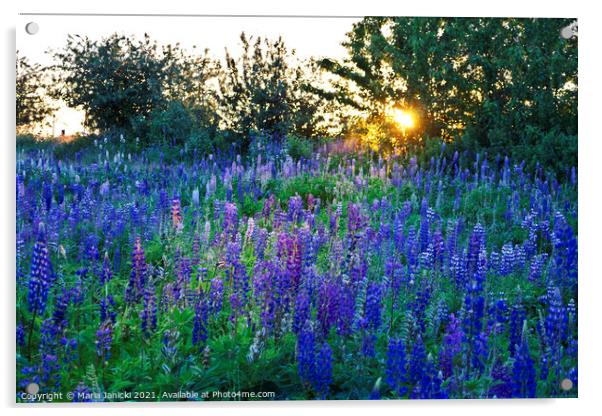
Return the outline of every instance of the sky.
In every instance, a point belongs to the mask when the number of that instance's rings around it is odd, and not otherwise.
[[[225,46],[236,56],[240,51],[239,35],[243,31],[248,35],[267,37],[273,39],[281,36],[289,49],[295,49],[298,58],[327,56],[341,59],[345,54],[345,50],[341,43],[357,18],[277,17],[201,17],[117,16],[63,16],[19,15],[17,25],[17,48],[21,56],[25,56],[32,62],[48,65],[53,61],[46,51],[60,48],[65,44],[68,34],[76,34],[97,39],[116,33],[141,37],[146,33],[162,44],[179,43],[191,52],[194,45],[200,53],[207,47],[212,57],[223,58]],[[82,112],[61,106],[49,131],[56,135],[65,128],[67,135],[83,130],[83,116]],[[30,22],[38,23],[39,31],[34,35],[30,35],[25,32],[25,27]]]

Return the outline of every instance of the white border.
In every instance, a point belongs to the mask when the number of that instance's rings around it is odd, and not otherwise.
[[[256,1],[222,1],[203,4],[177,0],[128,2],[109,0],[99,2],[30,0],[26,2],[4,2],[1,15],[4,39],[2,44],[1,107],[3,126],[1,181],[3,235],[0,252],[3,267],[2,306],[4,321],[2,328],[2,367],[0,400],[9,413],[29,414],[40,411],[51,416],[82,412],[95,415],[122,414],[143,411],[146,415],[185,414],[219,414],[239,412],[247,415],[328,414],[343,412],[347,415],[364,415],[369,412],[395,414],[482,415],[485,411],[489,416],[531,412],[549,415],[588,414],[601,407],[598,401],[601,371],[599,349],[601,337],[600,317],[601,275],[600,252],[602,248],[600,185],[602,154],[600,142],[601,59],[602,17],[594,2],[563,1],[529,2],[522,0],[507,0],[498,2],[454,1],[417,1],[351,0],[327,3],[323,0],[308,0],[293,2],[284,0]],[[15,23],[18,12],[141,13],[195,14],[274,14],[341,15],[470,16],[573,17],[579,18],[579,133],[579,295],[579,398],[560,400],[546,399],[530,400],[482,401],[477,400],[379,402],[212,403],[196,404],[175,403],[165,404],[94,405],[83,408],[72,405],[53,405],[41,407],[18,407],[14,404],[15,338],[15,295],[14,270],[15,236],[14,75]]]

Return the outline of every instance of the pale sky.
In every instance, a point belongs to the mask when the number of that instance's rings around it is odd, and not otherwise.
[[[326,56],[340,58],[345,55],[345,50],[341,43],[358,18],[234,17],[176,17],[138,16],[134,17],[106,16],[27,16],[19,15],[17,23],[17,48],[22,56],[26,56],[31,61],[46,65],[53,62],[45,51],[62,47],[65,43],[68,34],[77,34],[94,39],[98,39],[116,32],[141,37],[146,33],[153,39],[163,44],[178,43],[190,51],[195,44],[200,53],[207,47],[213,57],[223,58],[225,46],[236,56],[240,50],[239,34],[243,31],[248,35],[267,37],[273,40],[281,35],[288,49],[295,49],[299,58]],[[54,125],[54,131],[56,135],[64,128],[68,135],[82,130],[83,115],[79,111],[63,108],[58,112]],[[25,32],[25,25],[30,22],[36,22],[39,26],[38,34],[30,35]]]

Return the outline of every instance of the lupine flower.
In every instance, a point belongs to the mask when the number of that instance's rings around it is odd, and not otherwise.
[[[24,347],[25,345],[25,331],[22,324],[18,324],[16,328],[16,341],[18,346]]]
[[[408,379],[411,385],[415,386],[421,381],[424,376],[426,365],[427,353],[421,336],[418,337],[413,346],[409,361],[408,370]]]
[[[526,321],[523,330],[522,340],[517,352],[513,367],[512,381],[513,388],[512,397],[524,398],[535,397],[536,395],[536,372],[533,360],[530,353],[526,334]]]
[[[198,190],[198,187],[193,189],[191,199],[194,205],[198,207],[200,203],[199,188]]]
[[[112,271],[108,255],[109,254],[105,252],[105,254],[103,262],[103,266],[101,274],[100,284],[103,286],[111,280],[112,276]]]
[[[203,349],[208,338],[208,310],[207,305],[205,300],[202,300],[195,305],[195,312],[193,328],[192,335],[192,345],[199,346]]]
[[[421,378],[412,393],[411,398],[418,399],[444,399],[448,398],[448,393],[446,389],[442,387],[443,377],[441,373],[437,371],[433,361],[432,356],[429,355],[425,362],[425,367]]]
[[[365,314],[366,326],[371,329],[376,330],[380,327],[381,323],[381,314],[382,292],[382,288],[380,284],[373,282],[371,282],[368,287],[366,298],[366,309]]]
[[[390,338],[388,346],[386,365],[386,379],[387,383],[396,393],[400,397],[406,396],[407,391],[408,375],[406,365],[407,365],[406,360],[405,347],[403,341],[399,339]]]
[[[171,205],[171,211],[172,227],[177,231],[181,231],[184,226],[181,211],[180,200],[177,198],[173,198]]]
[[[113,296],[109,294],[104,298],[101,299],[100,304],[100,319],[102,323],[108,320],[115,323],[116,319],[115,302]]]
[[[302,382],[311,386],[315,372],[316,374],[315,351],[316,345],[314,332],[311,324],[308,320],[305,324],[299,335],[297,345],[297,355],[298,373]]]
[[[96,333],[96,348],[97,354],[100,358],[102,362],[108,361],[110,357],[111,348],[112,340],[112,323],[109,321],[104,321]]]
[[[296,298],[295,305],[295,312],[293,324],[293,331],[298,334],[304,326],[307,321],[309,320],[311,311],[310,310],[310,301],[309,296],[306,290],[301,290],[298,294]]]
[[[234,237],[237,229],[238,215],[238,211],[236,205],[232,203],[225,203],[225,209],[223,226],[224,234],[228,239],[232,240]]]
[[[126,300],[131,302],[132,301],[137,302],[140,298],[146,282],[147,267],[146,263],[144,250],[142,247],[141,239],[138,235],[135,240],[132,255],[132,265],[130,279],[126,291]]]
[[[92,390],[81,381],[72,392],[72,402],[92,402]]]
[[[215,278],[211,280],[209,296],[209,305],[211,313],[214,315],[220,312],[222,308],[223,299],[224,291],[224,281],[218,278]]]
[[[317,354],[315,367],[316,373],[313,382],[314,388],[321,399],[325,399],[329,391],[329,387],[332,382],[333,360],[331,347],[327,342],[323,342]]]
[[[440,360],[442,372],[444,377],[447,378],[453,374],[455,365],[455,361],[462,351],[462,344],[464,336],[459,320],[451,313],[448,326],[446,330],[440,352]]]
[[[142,330],[145,335],[149,335],[156,329],[157,325],[157,310],[156,297],[154,287],[151,281],[148,281],[144,293],[144,307],[141,313],[141,326]]]
[[[45,236],[44,227],[41,223],[39,227],[38,237],[33,249],[31,264],[31,270],[29,282],[28,301],[29,310],[39,315],[43,315],[46,308],[46,304],[48,296],[48,291],[54,278],[52,265],[51,263]]]
[[[512,309],[510,314],[509,327],[509,347],[510,355],[514,356],[517,348],[521,341],[523,324],[525,320],[526,316],[525,312],[521,305],[515,305]]]
[[[512,372],[510,368],[505,365],[498,359],[493,366],[491,375],[493,380],[492,384],[488,392],[488,397],[503,398],[508,398],[512,397],[513,388],[512,381]]]

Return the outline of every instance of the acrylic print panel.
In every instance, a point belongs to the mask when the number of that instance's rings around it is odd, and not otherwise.
[[[247,400],[474,399],[577,397],[577,353],[577,28],[575,19],[382,17],[72,16],[21,15],[17,24],[16,269],[17,402],[78,402]]]

